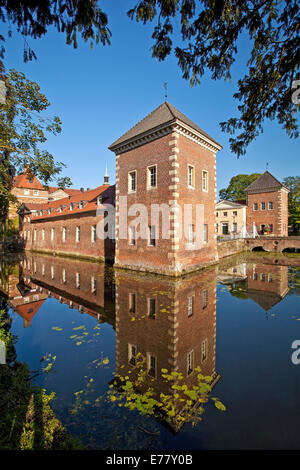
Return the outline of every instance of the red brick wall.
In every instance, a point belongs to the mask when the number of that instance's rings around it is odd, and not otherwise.
[[[27,239],[25,243],[26,250],[53,252],[64,254],[86,257],[91,257],[102,260],[113,260],[114,254],[114,244],[112,240],[108,239],[103,240],[97,237],[95,242],[91,242],[91,227],[103,219],[103,215],[95,215],[95,213],[83,213],[85,214],[68,215],[61,218],[57,217],[54,219],[42,221],[34,221],[34,217],[31,218],[31,222],[23,222],[22,236],[27,231]],[[80,241],[76,243],[76,227],[80,225]],[[63,229],[65,226],[67,230],[66,241],[63,241]],[[51,229],[54,228],[55,232],[54,242],[51,239]],[[42,239],[42,230],[45,229],[45,240]],[[36,230],[36,240],[34,240],[34,230]],[[28,230],[31,236],[28,239]],[[29,217],[25,215],[26,220]]]
[[[270,265],[260,264],[254,264],[247,269],[247,279],[248,289],[251,289],[278,294],[279,296],[283,296],[287,293],[288,289],[288,266]]]
[[[273,236],[288,236],[288,198],[287,200],[288,193],[283,189],[278,191],[253,194],[248,194],[247,223],[248,230],[252,231],[253,226],[253,222],[255,222],[258,231],[260,232],[261,225],[265,224],[268,229],[269,224],[273,224]],[[269,211],[268,204],[269,202],[273,202],[273,209]],[[261,203],[265,202],[265,210],[261,210]],[[258,210],[254,211],[254,203],[258,203]]]
[[[118,214],[119,196],[127,196],[128,207],[135,203],[140,203],[147,207],[150,226],[151,204],[164,204],[171,205],[175,202],[183,207],[185,203],[199,203],[205,205],[205,222],[208,226],[208,242],[202,249],[194,250],[186,250],[186,239],[178,243],[174,238],[176,220],[173,216],[170,224],[171,234],[170,239],[162,239],[161,216],[160,218],[159,237],[155,247],[148,247],[148,240],[137,239],[135,246],[130,246],[129,240],[118,239],[119,221],[118,215],[116,221],[116,264],[140,270],[147,270],[169,274],[181,273],[185,270],[195,269],[200,266],[217,260],[215,229],[216,173],[214,153],[184,136],[174,132],[117,156],[116,187],[117,200],[116,205]],[[147,190],[147,167],[157,164],[157,188]],[[196,188],[188,191],[187,176],[187,164],[194,164],[196,175]],[[137,171],[137,187],[135,194],[128,194],[128,171]],[[202,170],[208,170],[208,193],[202,191]],[[137,216],[128,217],[128,225],[135,217]]]

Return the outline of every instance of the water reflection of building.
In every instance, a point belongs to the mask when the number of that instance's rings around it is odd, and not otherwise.
[[[25,282],[29,282],[48,297],[53,297],[62,303],[66,304],[70,307],[97,318],[100,322],[104,321],[114,325],[114,304],[114,286],[111,275],[109,276],[107,271],[112,269],[103,264],[88,262],[80,260],[38,255],[27,256],[20,264],[22,276]]]
[[[145,359],[148,376],[151,378],[151,384],[158,396],[162,393],[170,392],[174,396],[174,390],[170,390],[170,385],[161,380],[161,369],[167,369],[170,373],[174,371],[182,373],[184,384],[191,388],[197,383],[197,374],[196,367],[201,367],[201,374],[213,376],[213,386],[221,376],[217,375],[215,362],[216,352],[216,268],[209,271],[176,281],[170,279],[121,271],[116,271],[116,373],[124,376],[129,373],[135,374],[136,355],[140,352]],[[174,405],[177,412],[183,405],[179,399],[174,399]],[[173,431],[178,430],[175,419]]]
[[[288,266],[283,266],[275,264],[252,263],[248,264],[244,262],[233,266],[224,266],[220,265],[217,278],[219,282],[227,285],[231,294],[237,297],[246,299],[250,298],[266,311],[267,311],[283,300],[289,290],[288,283]]]
[[[262,307],[265,311],[269,310],[283,299],[289,291],[288,282],[288,266],[268,265],[259,263],[257,264],[249,265],[247,269],[247,288],[248,296]]]
[[[47,295],[41,292],[37,287],[32,285],[28,279],[24,279],[19,265],[2,259],[0,266],[0,293],[6,300],[13,311],[23,318],[24,322],[24,328],[31,326],[31,321],[38,311],[47,297]]]

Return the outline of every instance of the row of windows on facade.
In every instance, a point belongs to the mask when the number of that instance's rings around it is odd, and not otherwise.
[[[91,241],[92,243],[96,242],[97,238],[97,232],[96,225],[92,225],[94,226],[91,226]],[[75,237],[76,242],[80,242],[81,231],[81,227],[77,226],[76,228]],[[67,228],[63,226],[62,233],[62,240],[64,243],[67,239]],[[51,241],[55,241],[55,229],[51,227],[50,232],[50,237]],[[39,232],[37,229],[33,229],[33,239],[35,242],[38,238],[38,234]],[[23,238],[29,240],[31,232],[29,231],[24,231],[23,234]],[[41,237],[42,241],[44,241],[46,237],[46,230],[42,228],[41,233]]]
[[[260,205],[260,210],[264,211],[265,209],[266,211],[266,204],[265,202],[261,202]],[[272,210],[274,209],[274,205],[272,201],[271,201],[269,202],[268,203],[268,210]],[[253,209],[254,211],[258,211],[259,209],[259,205],[258,203],[254,203],[253,205]]]
[[[97,282],[95,277],[91,275],[91,291],[92,293],[96,293],[97,287]],[[79,272],[76,272],[75,277],[75,282],[76,288],[80,289],[81,281],[81,276]],[[67,272],[65,268],[63,268],[62,271],[61,279],[63,283],[67,283]],[[51,266],[50,269],[51,279],[54,280],[55,278],[55,270],[54,266]],[[35,274],[37,271],[37,265],[35,261],[33,264],[33,270]],[[45,264],[42,264],[42,276],[45,276]]]
[[[260,225],[260,230],[262,233],[267,232],[272,233],[274,232],[274,228],[273,224],[267,224],[269,225],[263,224]],[[221,226],[223,235],[229,234],[229,223],[227,222],[222,222]],[[232,233],[237,233],[237,229],[238,227],[237,223],[233,223],[232,226]],[[220,232],[219,231],[219,225],[217,222],[216,227],[216,233]]]
[[[34,294],[33,297],[32,301],[37,301],[39,300],[39,296],[38,294]],[[24,297],[24,303],[30,303],[31,299],[30,297]],[[82,313],[84,313],[84,310],[82,305],[78,305],[78,310]],[[69,306],[70,308],[74,308],[74,304],[73,301],[70,300],[69,302]],[[61,302],[63,302],[63,297],[59,295],[58,300]],[[48,297],[52,297],[52,292],[50,291],[48,291]],[[41,293],[43,292],[43,288],[41,287],[39,287],[39,289]],[[98,320],[100,316],[100,314],[99,313],[98,316]]]
[[[157,188],[157,165],[154,165],[147,168],[147,189]],[[133,170],[128,173],[128,192],[133,193],[131,192],[136,192],[137,188],[137,170]],[[187,184],[189,188],[196,188],[195,167],[192,165],[188,165],[187,176]],[[205,169],[202,172],[202,191],[208,191],[208,173]]]
[[[39,190],[36,190],[24,189],[24,195],[30,195],[30,191],[32,191],[32,194],[36,196],[40,195],[39,194]]]
[[[158,309],[158,304],[156,298],[147,298],[148,315],[150,319],[155,319]],[[187,297],[187,313],[188,317],[193,316],[195,309],[195,293]],[[136,298],[136,293],[129,293],[129,313],[136,313],[136,305],[137,307]],[[202,294],[202,309],[206,308],[208,304],[208,293],[207,289],[203,289]]]
[[[157,377],[158,364],[157,363],[157,357],[151,354],[152,353],[147,353],[146,355],[147,373],[153,377]],[[137,349],[136,345],[128,343],[128,362],[133,366],[137,366]],[[194,370],[194,351],[192,350],[187,354],[186,367],[187,375],[190,375]],[[207,338],[201,342],[201,362],[203,362],[207,359],[208,353],[208,342]]]
[[[68,210],[73,211],[78,205],[78,209],[83,209],[85,205],[85,201],[79,201],[77,205],[77,203],[70,203],[69,206],[67,205],[60,205],[58,209],[50,207],[44,210],[42,210],[36,211],[35,216],[37,217],[42,216],[46,211],[49,215],[55,211],[61,213],[64,209],[68,207],[70,209]],[[99,206],[101,205],[103,200],[101,196],[100,195],[97,199],[97,205]],[[24,221],[26,222],[30,222],[30,217],[24,217]]]
[[[273,279],[272,274],[268,274],[267,277],[265,273],[261,273],[260,276],[260,281],[265,282],[266,279],[268,279],[268,282],[271,283],[273,282]],[[258,273],[254,272],[253,275],[253,279],[254,281],[258,281],[259,275],[258,277]]]
[[[148,227],[148,246],[156,247],[156,242],[158,238],[158,234],[155,226],[153,225],[152,225]],[[135,226],[130,226],[129,229],[129,244],[133,246],[135,246],[137,241],[136,228]],[[195,228],[194,224],[189,224],[188,227],[188,243],[192,245],[194,243],[195,237]],[[208,225],[204,223],[203,228],[203,240],[205,243],[208,242]]]

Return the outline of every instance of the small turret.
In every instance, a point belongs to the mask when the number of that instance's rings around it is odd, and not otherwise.
[[[109,185],[109,176],[107,170],[107,165],[106,163],[106,168],[104,178],[104,183],[105,185]]]

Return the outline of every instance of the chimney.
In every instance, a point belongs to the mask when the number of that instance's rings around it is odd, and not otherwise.
[[[80,191],[83,192],[84,192],[84,188],[80,188]]]
[[[109,185],[109,176],[107,170],[107,165],[106,163],[106,168],[104,178],[104,185]]]

